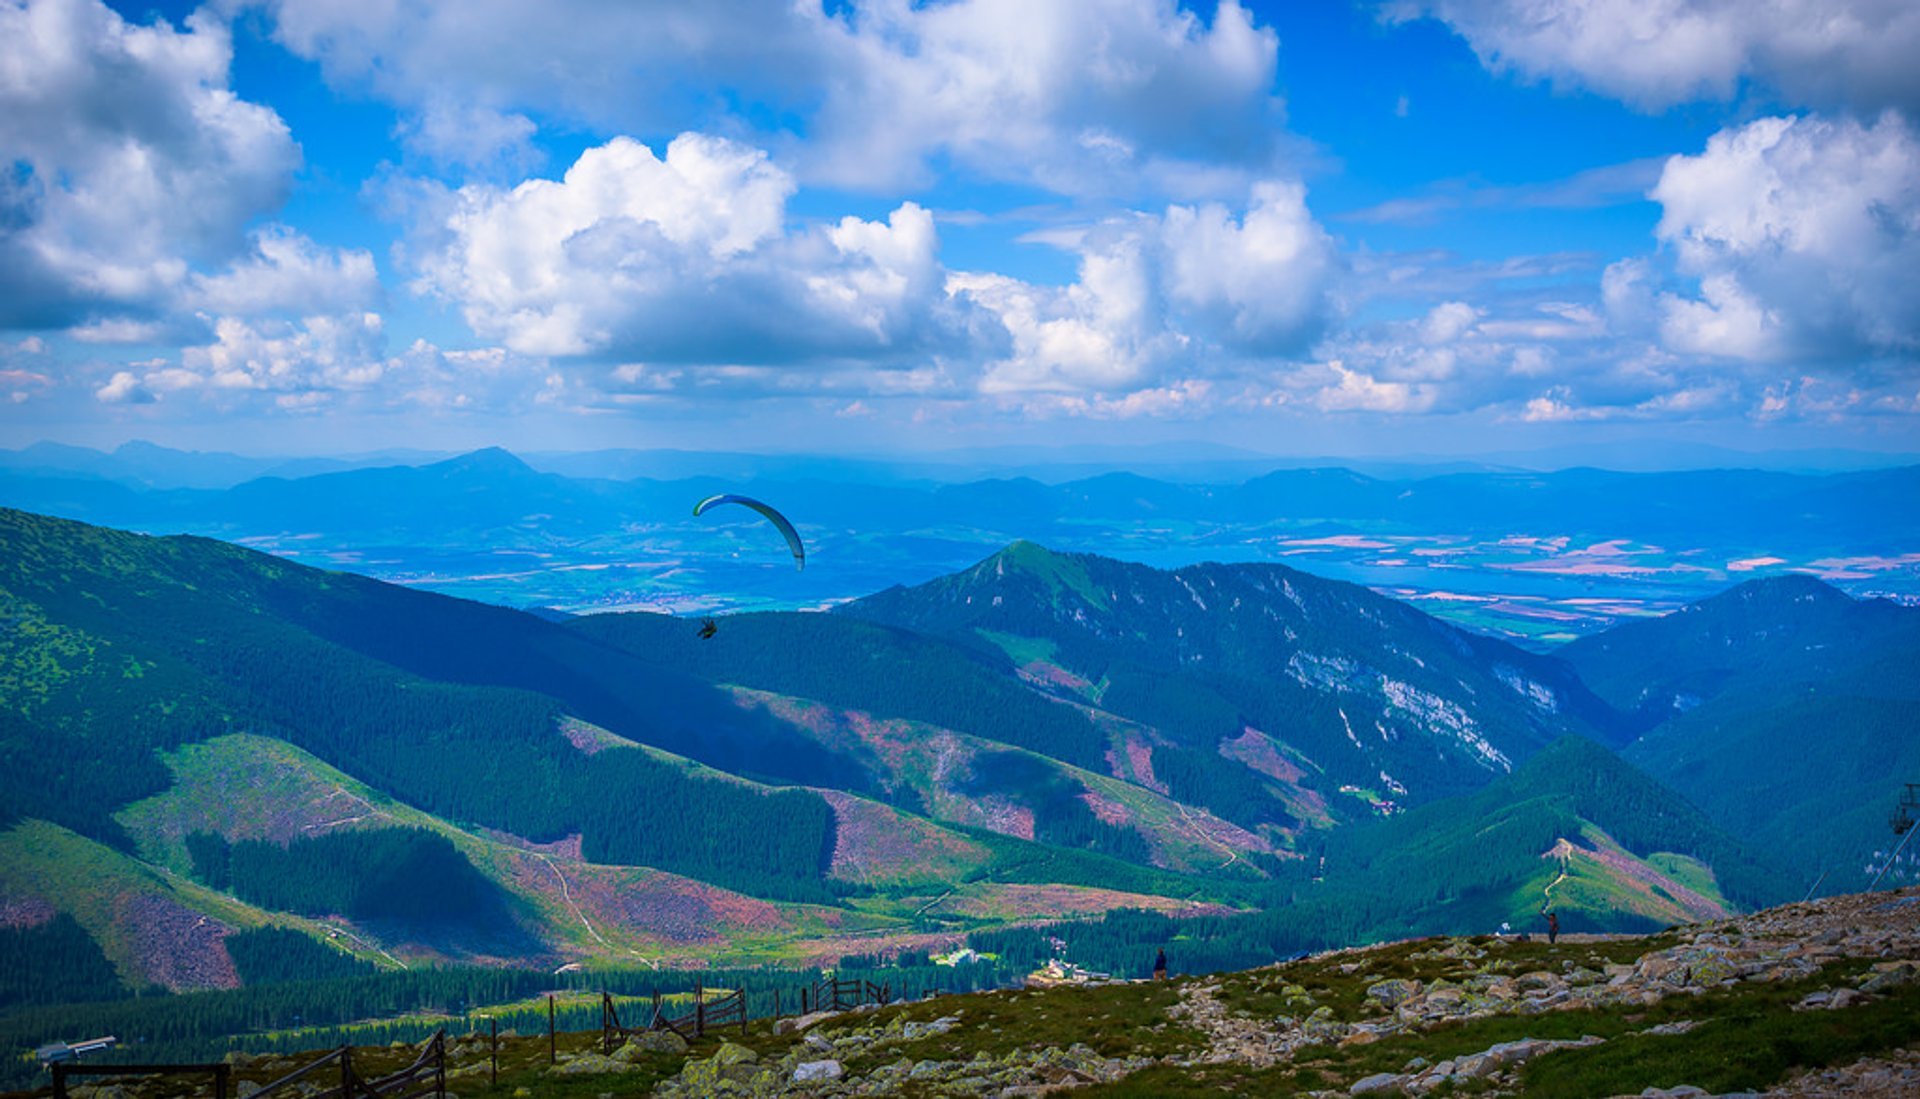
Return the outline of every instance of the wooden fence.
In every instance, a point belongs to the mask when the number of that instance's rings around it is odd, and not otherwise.
[[[296,1085],[309,1079],[335,1085],[309,1095],[307,1099],[415,1099],[430,1095],[440,1099],[445,1097],[446,1034],[443,1028],[431,1038],[415,1061],[399,1071],[375,1078],[364,1077],[354,1069],[352,1047],[344,1046],[267,1084],[249,1099],[269,1099],[277,1093],[284,1095],[301,1095]]]
[[[678,1016],[668,1015],[659,992],[653,994],[646,1022],[638,1027],[623,1024],[611,993],[603,993],[602,1006],[603,1049],[609,1055],[630,1035],[665,1030],[673,1032],[689,1043],[703,1037],[709,1030],[736,1025],[743,1035],[747,1030],[746,994],[744,988],[731,991],[712,990],[696,985],[692,1009]]]
[[[660,993],[653,993],[650,1004],[642,1007],[646,1020],[638,1025],[624,1023],[611,993],[602,993],[602,1047],[608,1056],[632,1035],[668,1030],[691,1043],[716,1030],[735,1026],[744,1035],[749,1015],[745,988],[725,992],[696,985],[692,1007],[679,1015],[669,1014]],[[801,1014],[826,1011],[844,1011],[867,1004],[887,1005],[894,1000],[890,983],[877,983],[858,978],[842,979],[828,977],[800,989],[798,1003]],[[781,997],[775,989],[772,1015],[775,1020],[784,1016]]]
[[[890,984],[879,984],[859,978],[841,979],[826,977],[801,990],[801,1013],[848,1010],[869,1003],[886,1006],[892,1000]]]
[[[352,1047],[343,1046],[253,1092],[252,1099],[270,1099],[276,1092],[282,1095],[302,1095],[294,1086],[308,1080],[335,1085],[306,1095],[306,1099],[419,1099],[429,1095],[445,1099],[445,1029],[434,1034],[415,1061],[397,1072],[373,1078],[364,1077],[354,1069]],[[73,1077],[151,1075],[211,1075],[215,1099],[229,1099],[232,1069],[227,1063],[86,1065],[63,1063],[52,1066],[55,1099],[68,1099],[68,1080]]]

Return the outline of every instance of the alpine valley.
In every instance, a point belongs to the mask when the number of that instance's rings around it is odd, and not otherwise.
[[[0,1041],[25,1046],[101,1025],[185,1054],[252,1032],[294,1049],[380,1018],[419,1024],[419,1012],[523,1001],[545,990],[711,982],[773,987],[788,970],[883,968],[900,988],[977,988],[1009,983],[1050,956],[1139,977],[1161,947],[1180,973],[1244,968],[1315,950],[1414,935],[1539,930],[1547,907],[1568,931],[1646,931],[1864,887],[1884,858],[1889,776],[1920,774],[1920,609],[1853,598],[1810,576],[1770,576],[1543,653],[1452,625],[1371,590],[1275,563],[1196,564],[1171,571],[1017,541],[962,571],[815,611],[730,614],[704,639],[696,621],[656,614],[533,614],[320,569],[201,536],[156,537],[0,509]]]

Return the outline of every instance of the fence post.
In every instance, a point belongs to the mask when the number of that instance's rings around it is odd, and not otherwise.
[[[547,998],[549,1010],[549,1040],[550,1064],[557,1064],[557,1046],[554,996],[550,993]]]
[[[807,987],[803,986],[800,993],[801,999],[801,1014],[804,1015],[812,1013],[809,1007],[809,991]]]
[[[490,1084],[497,1084],[498,1054],[498,1024],[497,1017],[491,1019],[490,1058]]]
[[[781,1012],[781,996],[779,988],[774,988],[773,993],[774,1002],[773,1009],[773,1018],[776,1022],[782,1017]]]
[[[353,1078],[350,1061],[351,1047],[343,1045],[341,1049],[341,1094],[344,1099],[352,1099],[353,1089]]]
[[[214,1070],[216,1099],[227,1099],[228,1093],[228,1081],[230,1066],[223,1063],[216,1065]]]
[[[702,982],[696,982],[696,1002],[695,1021],[696,1037],[704,1037],[705,1012],[704,989]]]
[[[748,1012],[747,1008],[748,1000],[746,988],[743,983],[737,994],[739,998],[740,1030],[743,1039],[747,1032],[747,1024]]]
[[[57,1063],[52,1066],[55,1099],[69,1099],[66,1085],[66,1075],[67,1065]]]
[[[436,1099],[446,1099],[445,1078],[445,1031],[443,1030],[436,1037],[434,1043],[436,1074]]]

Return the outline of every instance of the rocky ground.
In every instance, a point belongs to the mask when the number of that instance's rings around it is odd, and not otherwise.
[[[1164,982],[982,993],[786,1020],[684,1049],[670,1036],[653,1035],[606,1056],[591,1036],[565,1036],[558,1066],[516,1047],[497,1084],[488,1084],[485,1043],[457,1043],[448,1084],[461,1097],[774,1096],[1177,1096],[1215,1094],[1341,1096],[1700,1096],[1920,1096],[1920,888],[1792,905],[1645,937],[1565,939],[1555,945],[1489,937],[1420,940],[1324,954],[1255,970]]]

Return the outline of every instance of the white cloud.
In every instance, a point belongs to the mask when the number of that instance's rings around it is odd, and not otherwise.
[[[1872,113],[1886,107],[1920,110],[1920,69],[1912,61],[1920,52],[1920,7],[1907,0],[1403,0],[1388,9],[1399,20],[1429,14],[1453,26],[1491,69],[1584,86],[1651,110],[1697,99],[1729,99],[1743,78],[1758,80],[1795,104],[1851,107]]]
[[[285,125],[271,109],[238,99],[227,86],[230,41],[226,29],[209,17],[194,15],[186,30],[129,24],[95,0],[36,0],[0,6],[0,161],[13,166],[0,182],[0,326],[48,326],[69,323],[90,311],[154,307],[182,284],[195,263],[219,263],[243,249],[247,221],[281,203],[300,154]]]
[[[1900,117],[1889,112],[1867,126],[1849,119],[1765,118],[1712,136],[1703,154],[1672,158],[1651,196],[1664,207],[1656,235],[1674,250],[1679,271],[1700,281],[1699,297],[1661,296],[1661,331],[1671,348],[1752,360],[1787,359],[1841,360],[1875,354],[1911,354],[1920,347],[1920,286],[1912,277],[1920,267],[1920,139]]]
[[[879,366],[907,366],[973,338],[964,315],[945,294],[932,215],[912,202],[900,205],[884,222],[848,217],[836,224],[789,231],[784,204],[796,184],[761,151],[723,138],[686,133],[669,144],[664,159],[627,137],[585,151],[560,181],[531,180],[509,191],[474,183],[453,194],[437,225],[437,237],[420,257],[420,286],[456,302],[473,330],[522,353],[719,364],[857,361]]]
[[[1165,193],[1192,193],[1244,186],[1245,177],[1211,177],[1195,168],[1222,164],[1270,169],[1280,112],[1271,92],[1277,65],[1278,37],[1232,0],[1219,4],[1210,25],[1168,3],[1149,0],[1081,0],[1035,4],[1020,0],[966,0],[925,6],[885,2],[857,4],[848,23],[832,25],[842,69],[827,79],[825,99],[808,138],[821,146],[811,169],[825,179],[853,186],[902,185],[919,175],[930,156],[942,155],[992,177],[1026,179],[1065,193],[1105,192],[1146,181]]]
[[[97,399],[103,403],[113,404],[132,403],[150,403],[155,399],[140,383],[135,374],[129,371],[116,371],[108,382],[97,389],[95,393]]]
[[[193,308],[216,314],[249,316],[288,311],[304,315],[358,311],[378,303],[382,293],[372,256],[364,250],[327,250],[285,226],[274,226],[252,236],[252,250],[215,276],[196,275],[184,297]]]
[[[94,390],[95,400],[108,404],[182,404],[230,415],[298,415],[328,411],[378,412],[412,408],[449,412],[514,413],[548,402],[571,386],[540,360],[521,357],[499,347],[449,351],[418,338],[400,354],[387,354],[385,323],[377,313],[317,315],[296,320],[225,317],[212,321],[212,341],[183,348],[178,356],[127,364]]]
[[[1427,411],[1435,405],[1436,397],[1433,387],[1402,382],[1382,381],[1368,374],[1349,369],[1337,360],[1324,365],[1333,376],[1333,382],[1320,388],[1312,395],[1312,404],[1325,411],[1356,411],[1390,413],[1411,413]]]
[[[1332,241],[1307,210],[1302,186],[1287,181],[1254,184],[1245,212],[1238,216],[1224,205],[1171,206],[1158,216],[1135,214],[1076,231],[1059,231],[1033,237],[1079,254],[1079,279],[1066,287],[1037,286],[993,274],[957,274],[948,281],[950,292],[981,304],[998,316],[1013,338],[1012,354],[987,365],[981,388],[994,393],[1088,391],[1110,393],[1136,388],[1159,388],[1201,369],[1223,374],[1246,368],[1248,362],[1304,354],[1336,311],[1331,291],[1344,269]]]
[[[819,4],[768,0],[723,4],[565,0],[536,5],[491,0],[451,7],[420,0],[265,0],[280,41],[300,56],[317,59],[335,83],[368,88],[409,112],[403,135],[432,156],[470,162],[485,160],[489,143],[513,150],[524,143],[526,114],[546,115],[615,132],[652,133],[688,128],[751,135],[756,121],[777,117],[779,129],[754,135],[761,144],[798,134],[788,157],[807,179],[870,189],[897,188],[921,179],[934,159],[984,174],[1079,193],[1150,187],[1180,195],[1243,189],[1250,174],[1270,170],[1278,150],[1280,109],[1272,94],[1279,41],[1234,0],[1218,4],[1210,23],[1166,0],[960,0],[937,4],[859,0],[829,15]],[[450,102],[479,121],[464,124]]]
[[[179,368],[160,373],[168,389],[248,390],[265,391],[282,397],[318,391],[364,389],[379,383],[387,367],[384,357],[384,323],[377,313],[311,317],[298,322],[251,322],[230,317],[215,321],[215,343],[184,349]]]
[[[1238,223],[1224,206],[1213,202],[1197,209],[1175,205],[1166,212],[1159,229],[1168,293],[1173,302],[1205,318],[1226,345],[1252,354],[1295,353],[1318,334],[1329,312],[1327,292],[1340,264],[1331,239],[1306,210],[1304,187],[1296,182],[1255,184],[1248,209]]]

